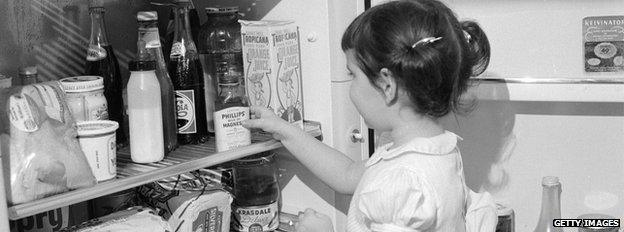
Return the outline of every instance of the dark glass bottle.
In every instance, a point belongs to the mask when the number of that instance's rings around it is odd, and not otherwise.
[[[119,65],[113,50],[107,39],[106,29],[104,21],[104,17],[105,9],[100,5],[93,5],[89,7],[89,12],[91,19],[91,29],[90,40],[86,60],[86,69],[85,74],[90,75],[101,76],[104,81],[104,93],[107,103],[109,118],[119,123],[121,128],[124,123],[124,107],[122,95],[123,89],[122,79],[120,73]],[[127,138],[124,130],[120,129],[116,131],[116,137],[117,147],[123,147],[127,145]]]
[[[214,132],[214,119],[212,115],[214,108],[213,104],[218,87],[216,83],[217,69],[222,67],[225,63],[225,74],[231,76],[237,76],[240,80],[239,89],[240,95],[244,95],[244,79],[242,74],[243,66],[240,29],[238,7],[232,7],[214,8],[205,8],[208,20],[201,28],[199,35],[198,48],[204,74],[204,86],[206,93],[206,103],[208,127],[209,132]]]
[[[189,16],[190,1],[178,0],[175,17],[175,33],[170,55],[169,67],[169,74],[172,79],[176,95],[177,115],[178,137],[180,144],[193,144],[202,143],[206,141],[208,137],[205,113],[205,102],[201,64],[200,63],[196,47],[191,34]]]
[[[161,47],[157,21],[158,19],[157,12],[153,11],[142,11],[137,14],[139,38],[138,39],[143,43],[138,43],[143,48],[138,48],[138,50],[145,49],[150,56],[156,63],[156,74],[161,90],[162,115],[163,121],[164,148],[166,153],[169,153],[178,147],[176,116],[176,105],[173,85],[167,69]]]
[[[174,6],[170,11],[167,25],[163,35],[164,41],[163,46],[163,52],[165,57],[165,61],[168,63],[172,45],[174,37],[175,25],[175,17],[176,11]],[[189,7],[189,17],[191,32],[192,37],[194,42],[198,41],[198,38],[200,26],[200,21],[199,16],[195,7],[192,1],[188,0],[176,0],[173,2],[177,5],[180,3],[186,4],[190,4]]]

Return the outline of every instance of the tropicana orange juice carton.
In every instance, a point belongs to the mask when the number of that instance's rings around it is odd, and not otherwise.
[[[253,21],[239,20],[241,28],[242,49],[244,64],[245,89],[251,105],[258,105],[270,108],[280,117],[289,122],[303,128],[303,105],[299,31],[297,25],[291,21]]]

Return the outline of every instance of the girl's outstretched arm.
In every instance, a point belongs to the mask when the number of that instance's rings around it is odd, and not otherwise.
[[[365,169],[364,165],[365,161],[353,161],[345,154],[321,142],[309,135],[304,131],[294,126],[278,117],[270,110],[264,107],[255,106],[251,106],[250,111],[256,115],[256,119],[251,119],[243,123],[243,126],[250,128],[259,128],[272,134],[275,139],[280,140],[285,147],[305,166],[320,179],[336,191],[345,194],[352,194],[354,191]]]

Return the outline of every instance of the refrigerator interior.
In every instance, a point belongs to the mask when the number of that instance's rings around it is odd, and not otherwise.
[[[513,208],[516,214],[516,231],[532,230],[537,222],[541,198],[540,177],[547,175],[559,176],[563,185],[562,202],[562,218],[573,218],[586,213],[603,213],[624,219],[624,94],[623,84],[555,84],[497,83],[485,82],[469,90],[469,94],[480,98],[477,108],[469,115],[443,118],[444,124],[464,139],[461,145],[468,185],[473,189],[490,191],[498,201]],[[500,1],[494,0],[444,0],[457,12],[459,17],[477,19],[488,34],[492,47],[492,59],[488,70],[482,77],[495,78],[574,79],[595,78],[622,79],[622,73],[587,73],[583,70],[582,17],[621,14],[624,2],[616,0],[557,0]],[[203,21],[203,7],[209,4],[238,4],[248,20],[273,19],[294,20],[300,25],[305,119],[321,122],[324,142],[346,152],[353,159],[362,159],[368,155],[367,145],[351,142],[350,133],[355,129],[366,131],[348,99],[348,83],[345,79],[344,60],[339,41],[343,29],[364,7],[363,1],[330,1],[270,0],[257,1],[195,0]],[[16,77],[18,65],[38,64],[40,80],[53,80],[81,74],[89,36],[88,0],[5,0],[0,7],[0,74]],[[334,192],[292,159],[284,154],[281,164],[282,195],[286,212],[293,213],[311,207],[331,216],[337,228],[343,228],[349,197]],[[158,10],[161,29],[166,23],[168,12],[166,8],[154,8],[145,0],[107,0],[105,4],[109,40],[115,49],[124,77],[128,77],[127,64],[134,56],[136,36],[135,13],[140,10]]]
[[[236,0],[194,0],[201,22],[205,21],[204,8],[208,6],[239,6],[243,20],[291,20],[296,22],[300,31],[302,74],[304,78],[304,119],[321,123],[324,142],[348,154],[354,159],[362,159],[368,156],[367,143],[351,142],[351,131],[367,131],[349,100],[347,92],[349,86],[345,68],[346,62],[340,46],[340,38],[348,23],[364,10],[364,1],[315,1],[281,0],[248,1]],[[88,13],[89,0],[6,0],[0,7],[0,74],[17,78],[17,68],[22,65],[38,65],[39,81],[53,80],[82,74],[90,30],[90,21]],[[350,197],[336,193],[315,177],[284,151],[280,149],[280,174],[282,209],[286,212],[295,214],[309,207],[328,215],[335,221],[336,228],[344,228],[346,212]],[[107,9],[105,18],[109,40],[119,61],[123,79],[127,82],[129,74],[127,67],[129,61],[135,57],[137,36],[136,11],[154,10],[158,12],[161,35],[167,24],[169,8],[151,6],[148,0],[105,0],[103,6]],[[164,0],[153,0],[157,3],[171,2]],[[363,139],[367,141],[367,134],[363,132]]]

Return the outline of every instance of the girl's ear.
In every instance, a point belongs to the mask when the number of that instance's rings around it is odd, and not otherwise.
[[[382,68],[379,73],[380,78],[377,79],[377,81],[376,85],[379,87],[383,94],[385,101],[387,105],[391,105],[395,103],[397,101],[398,95],[398,88],[397,83],[394,77],[392,72],[386,68]]]

